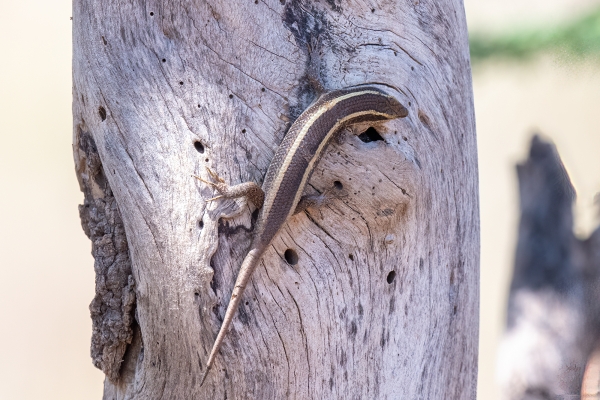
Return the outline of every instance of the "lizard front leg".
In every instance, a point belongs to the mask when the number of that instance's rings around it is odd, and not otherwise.
[[[265,195],[263,190],[255,182],[247,182],[231,186],[225,183],[225,181],[217,174],[207,167],[206,168],[209,174],[214,181],[208,181],[200,177],[193,175],[192,176],[216,189],[219,195],[208,200],[211,201],[222,198],[233,199],[241,197],[245,197],[250,201],[259,209],[263,206]]]
[[[319,208],[330,203],[333,200],[341,198],[347,196],[347,192],[342,188],[341,184],[335,182],[334,187],[326,190],[322,193],[312,194],[306,194],[301,197],[296,207],[293,215],[299,214],[309,208]]]

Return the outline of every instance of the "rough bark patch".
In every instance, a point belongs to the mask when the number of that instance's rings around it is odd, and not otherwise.
[[[96,294],[90,305],[90,309],[93,325],[91,345],[91,355],[95,366],[100,369],[113,381],[117,381],[124,354],[133,337],[132,325],[135,306],[135,283],[132,275],[127,240],[119,209],[108,182],[105,177],[96,146],[90,134],[80,127],[77,135],[75,152],[77,171],[81,189],[84,193],[84,204],[78,207],[83,230],[92,242],[92,254],[95,260],[94,267],[96,275]]]

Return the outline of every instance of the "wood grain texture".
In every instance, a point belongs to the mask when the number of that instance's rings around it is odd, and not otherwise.
[[[464,8],[461,1],[377,2],[230,1],[186,3],[74,0],[74,125],[85,125],[95,140],[106,176],[122,214],[132,263],[139,337],[134,334],[117,382],[106,381],[105,399],[281,398],[474,399],[477,371],[479,252],[479,221],[476,143]],[[383,140],[366,143],[356,137],[370,126],[357,125],[327,151],[309,182],[310,191],[325,191],[339,180],[348,196],[292,217],[278,235],[254,275],[209,379],[200,389],[199,379],[226,306],[237,272],[250,244],[253,208],[242,201],[204,201],[215,194],[189,175],[205,175],[207,165],[232,185],[251,180],[261,184],[273,154],[290,124],[315,98],[320,85],[330,90],[366,83],[385,84],[410,111],[407,118],[375,126]],[[298,252],[299,263],[290,266],[283,256],[288,247]]]

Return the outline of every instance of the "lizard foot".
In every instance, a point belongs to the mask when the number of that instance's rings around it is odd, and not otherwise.
[[[263,206],[265,196],[263,191],[255,182],[247,182],[231,186],[225,183],[225,181],[216,173],[206,166],[207,171],[213,181],[209,181],[197,176],[193,175],[192,176],[204,183],[205,183],[217,190],[219,195],[212,198],[206,201],[213,201],[221,198],[232,199],[244,197],[252,202],[259,209]]]
[[[323,206],[329,204],[332,200],[341,198],[347,196],[347,192],[341,188],[341,184],[338,185],[336,180],[336,184],[334,184],[334,188],[330,188],[319,194],[303,195],[295,209],[294,214],[295,215],[304,211],[309,208],[316,207],[318,208]]]

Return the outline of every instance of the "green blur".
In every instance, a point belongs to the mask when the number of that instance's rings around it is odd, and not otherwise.
[[[600,7],[566,23],[534,29],[521,29],[510,33],[494,35],[486,34],[482,32],[470,32],[470,50],[472,63],[476,63],[487,59],[498,58],[521,60],[526,60],[541,53],[550,53],[570,56],[570,58],[589,59],[593,58],[600,63]]]

